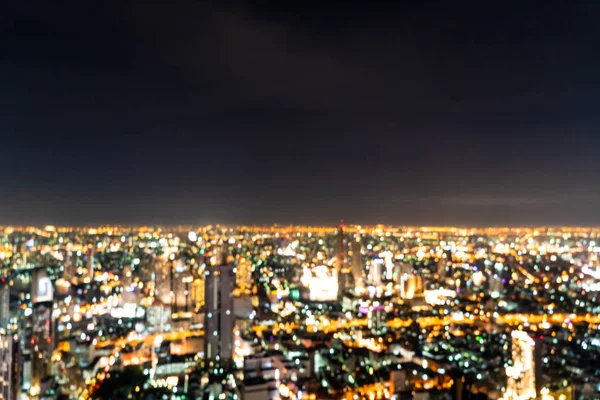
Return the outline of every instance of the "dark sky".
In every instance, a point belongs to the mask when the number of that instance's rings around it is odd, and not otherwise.
[[[308,2],[304,1],[254,2],[170,0],[90,1],[2,0],[0,10],[0,223],[73,224],[118,223],[334,223],[342,218],[351,223],[495,225],[562,224],[600,225],[600,98],[600,1],[520,1]]]

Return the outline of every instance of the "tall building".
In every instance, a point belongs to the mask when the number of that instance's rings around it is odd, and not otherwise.
[[[386,321],[386,314],[383,305],[376,301],[373,304],[369,305],[367,311],[367,315],[368,327],[374,335],[379,335],[385,333],[387,328]]]
[[[244,257],[242,257],[239,261],[236,267],[236,286],[240,291],[242,293],[249,293],[252,288],[252,264],[250,260]]]
[[[13,364],[12,347],[12,336],[0,328],[0,400],[13,400],[13,379],[12,368]]]
[[[170,281],[171,289],[170,294],[173,319],[191,319],[191,312],[194,308],[192,301],[192,293],[190,290],[193,278],[190,266],[181,259],[177,259],[171,263],[170,276]]]
[[[368,280],[368,285],[378,286],[382,283],[382,278],[383,260],[377,259],[369,263]]]
[[[447,254],[444,252],[439,258],[437,264],[437,273],[440,279],[445,279],[447,275],[447,267],[448,261]]]
[[[133,280],[133,274],[131,265],[127,264],[123,267],[122,273],[120,275],[121,283],[123,292],[121,293],[120,303],[123,307],[123,305],[132,303],[137,304],[139,301],[139,291]]]
[[[309,295],[311,301],[323,302],[334,301],[338,298],[339,292],[338,288],[339,282],[338,272],[336,268],[332,269],[324,265],[313,268],[312,270],[305,266],[301,280],[302,284],[311,291]]]
[[[23,242],[19,241],[13,245],[12,267],[12,269],[23,269],[27,267],[27,249]]]
[[[167,305],[171,307],[172,298],[171,297],[171,281],[170,277],[171,273],[171,262],[166,262],[160,259],[157,259],[154,265],[154,280],[155,286],[154,295],[162,304]]]
[[[405,300],[409,300],[418,297],[422,296],[424,293],[423,280],[422,276],[417,275],[413,274],[408,275],[406,274],[401,278],[400,293],[400,297]]]
[[[12,344],[11,361],[11,387],[10,400],[16,400],[20,399],[21,389],[22,356],[21,348],[21,344],[17,335],[13,335],[11,339]]]
[[[147,329],[152,332],[164,332],[168,324],[170,317],[170,313],[168,308],[163,305],[159,302],[147,308],[146,315]]]
[[[518,400],[535,399],[540,392],[540,363],[541,347],[539,341],[538,343],[524,331],[514,330],[511,335],[512,339],[512,364],[506,368],[506,374],[508,379],[505,399],[510,400]]]
[[[343,222],[338,229],[337,236],[336,241],[337,239],[336,250],[337,251],[336,255],[338,266],[341,270],[345,267],[346,255],[344,243],[345,241],[344,232],[343,228],[344,228]]]
[[[219,372],[217,369],[230,366],[232,362],[233,352],[233,332],[235,320],[233,310],[233,292],[235,288],[235,278],[234,265],[227,262],[226,256],[220,265],[207,265],[205,272],[205,361],[210,373]]]
[[[197,276],[192,283],[192,303],[193,301],[195,311],[199,311],[203,307],[205,303],[205,280]]]
[[[357,287],[361,287],[364,285],[363,278],[363,270],[361,248],[361,238],[360,233],[356,233],[351,243],[352,257],[352,273],[354,281],[354,285]]]
[[[412,266],[408,263],[404,262],[400,262],[395,264],[392,278],[395,286],[399,290],[404,281],[407,277],[413,274],[413,270]]]
[[[63,279],[68,282],[72,282],[76,275],[76,266],[72,258],[72,254],[70,250],[65,250],[63,257]]]
[[[3,329],[7,331],[10,319],[10,287],[7,283],[0,286],[0,331]]]
[[[87,253],[87,265],[88,275],[92,280],[94,276],[94,252],[93,248],[90,248]]]
[[[343,220],[339,227],[337,232],[336,255],[336,268],[338,275],[338,299],[341,300],[346,289],[351,288],[350,279],[350,270],[346,264],[346,236],[345,238]]]
[[[54,298],[53,294],[53,286],[44,268],[36,268],[32,274],[32,297],[33,311],[32,315],[33,319],[32,336],[30,341],[31,349],[31,386],[30,393],[35,394],[39,393],[42,379],[50,373],[50,361],[53,349],[53,336],[52,307]]]

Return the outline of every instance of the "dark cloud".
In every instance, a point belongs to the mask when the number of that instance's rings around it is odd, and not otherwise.
[[[9,0],[0,5],[0,110],[1,143],[0,167],[4,173],[0,221],[171,223],[206,221],[333,223],[344,215],[349,222],[493,224],[565,223],[598,224],[594,204],[600,193],[595,176],[600,167],[596,151],[600,142],[595,100],[600,92],[598,44],[600,39],[594,18],[600,7],[594,3],[495,4],[422,1],[397,3],[373,1],[356,7],[335,0],[318,6],[304,2],[217,2],[195,1],[50,2]]]

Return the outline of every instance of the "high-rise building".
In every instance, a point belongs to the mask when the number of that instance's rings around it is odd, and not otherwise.
[[[234,265],[228,262],[224,256],[221,265],[207,265],[205,272],[205,355],[206,365],[211,373],[219,373],[218,369],[230,366],[232,362],[233,352],[233,332],[235,320],[233,310],[233,292],[235,288],[235,280]]]
[[[240,291],[242,293],[249,293],[252,287],[252,265],[251,261],[247,258],[241,257],[236,267],[236,286]]]
[[[172,298],[171,297],[171,263],[160,259],[157,259],[154,265],[154,279],[155,287],[154,294],[157,299],[163,304],[171,307]]]
[[[133,278],[133,274],[131,265],[127,264],[123,267],[123,270],[120,276],[122,288],[123,291],[120,299],[120,303],[123,307],[126,304],[134,303],[138,303],[139,294],[139,290],[135,284]]]
[[[12,336],[0,328],[0,400],[13,400],[13,385],[12,387],[13,380],[12,367],[13,363],[12,348],[13,348],[12,341]]]
[[[508,380],[505,399],[510,400],[518,400],[535,399],[540,392],[540,361],[541,348],[539,341],[538,343],[524,331],[516,330],[511,332],[512,342],[512,364],[506,368],[506,372]]]
[[[197,311],[204,306],[205,302],[205,282],[203,278],[197,277],[192,283],[192,301],[194,305],[194,309]]]
[[[385,279],[390,282],[393,281],[393,277],[395,266],[393,253],[390,251],[386,251],[385,254],[384,258],[385,274]]]
[[[301,282],[310,292],[309,296],[311,301],[324,302],[337,300],[339,294],[338,285],[339,285],[338,270],[334,268],[330,268],[324,265],[313,268],[312,270],[307,267],[304,267]]]
[[[88,275],[92,280],[94,276],[94,252],[93,248],[90,248],[87,253],[87,265]]]
[[[337,251],[336,255],[338,266],[342,270],[345,266],[346,257],[345,246],[345,236],[343,228],[344,228],[343,221],[338,229],[337,236],[336,241],[337,239],[336,250]]]
[[[447,255],[448,254],[444,253],[439,257],[437,264],[437,273],[440,279],[442,279],[446,278],[447,272],[447,266],[448,260]]]
[[[338,275],[338,298],[340,301],[343,297],[344,292],[349,286],[348,282],[349,278],[350,272],[346,265],[346,250],[345,248],[346,244],[343,221],[337,231],[336,258],[336,268]]]
[[[21,240],[13,245],[12,269],[25,269],[27,266],[27,249],[25,245]]]
[[[72,258],[72,254],[70,250],[65,250],[63,257],[63,279],[68,282],[72,282],[76,275],[76,266]]]
[[[422,296],[424,293],[423,280],[422,276],[417,275],[413,274],[406,274],[401,278],[400,293],[400,297],[405,300],[409,300],[418,297]]]
[[[147,308],[146,315],[147,329],[152,332],[163,332],[165,331],[170,318],[170,313],[168,308],[163,305],[159,302]]]
[[[383,259],[376,259],[369,263],[368,280],[369,285],[377,286],[381,284],[382,280]]]
[[[404,281],[408,276],[413,274],[413,270],[412,266],[408,263],[404,262],[394,264],[394,270],[392,275],[392,279],[396,288],[399,290]]]
[[[9,325],[10,317],[10,287],[7,283],[0,286],[0,330],[4,329],[7,330]]]
[[[20,398],[21,388],[22,354],[21,344],[17,335],[13,335],[11,339],[12,344],[11,361],[11,387],[10,400],[17,400]]]
[[[361,248],[361,238],[360,233],[356,233],[351,243],[352,257],[352,273],[354,281],[354,285],[357,287],[362,287],[364,283],[363,280],[363,270]]]
[[[378,302],[374,302],[373,304],[369,305],[367,313],[368,327],[371,331],[375,335],[383,334],[386,330],[387,327],[386,322],[386,314],[383,305]]]
[[[44,268],[36,268],[32,274],[32,289],[33,319],[32,336],[30,341],[31,349],[31,386],[30,393],[35,394],[39,393],[42,379],[48,375],[50,371],[50,361],[53,349],[53,336],[52,307],[54,296],[52,283],[49,278]]]

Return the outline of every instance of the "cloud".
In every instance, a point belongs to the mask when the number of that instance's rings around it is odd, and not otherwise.
[[[547,196],[531,195],[511,195],[510,194],[497,196],[491,195],[471,195],[443,196],[438,199],[443,205],[458,206],[464,206],[503,207],[521,207],[558,205],[581,201],[582,199],[578,197],[571,197],[564,195],[551,195]],[[586,200],[590,201],[593,199],[589,198]]]

